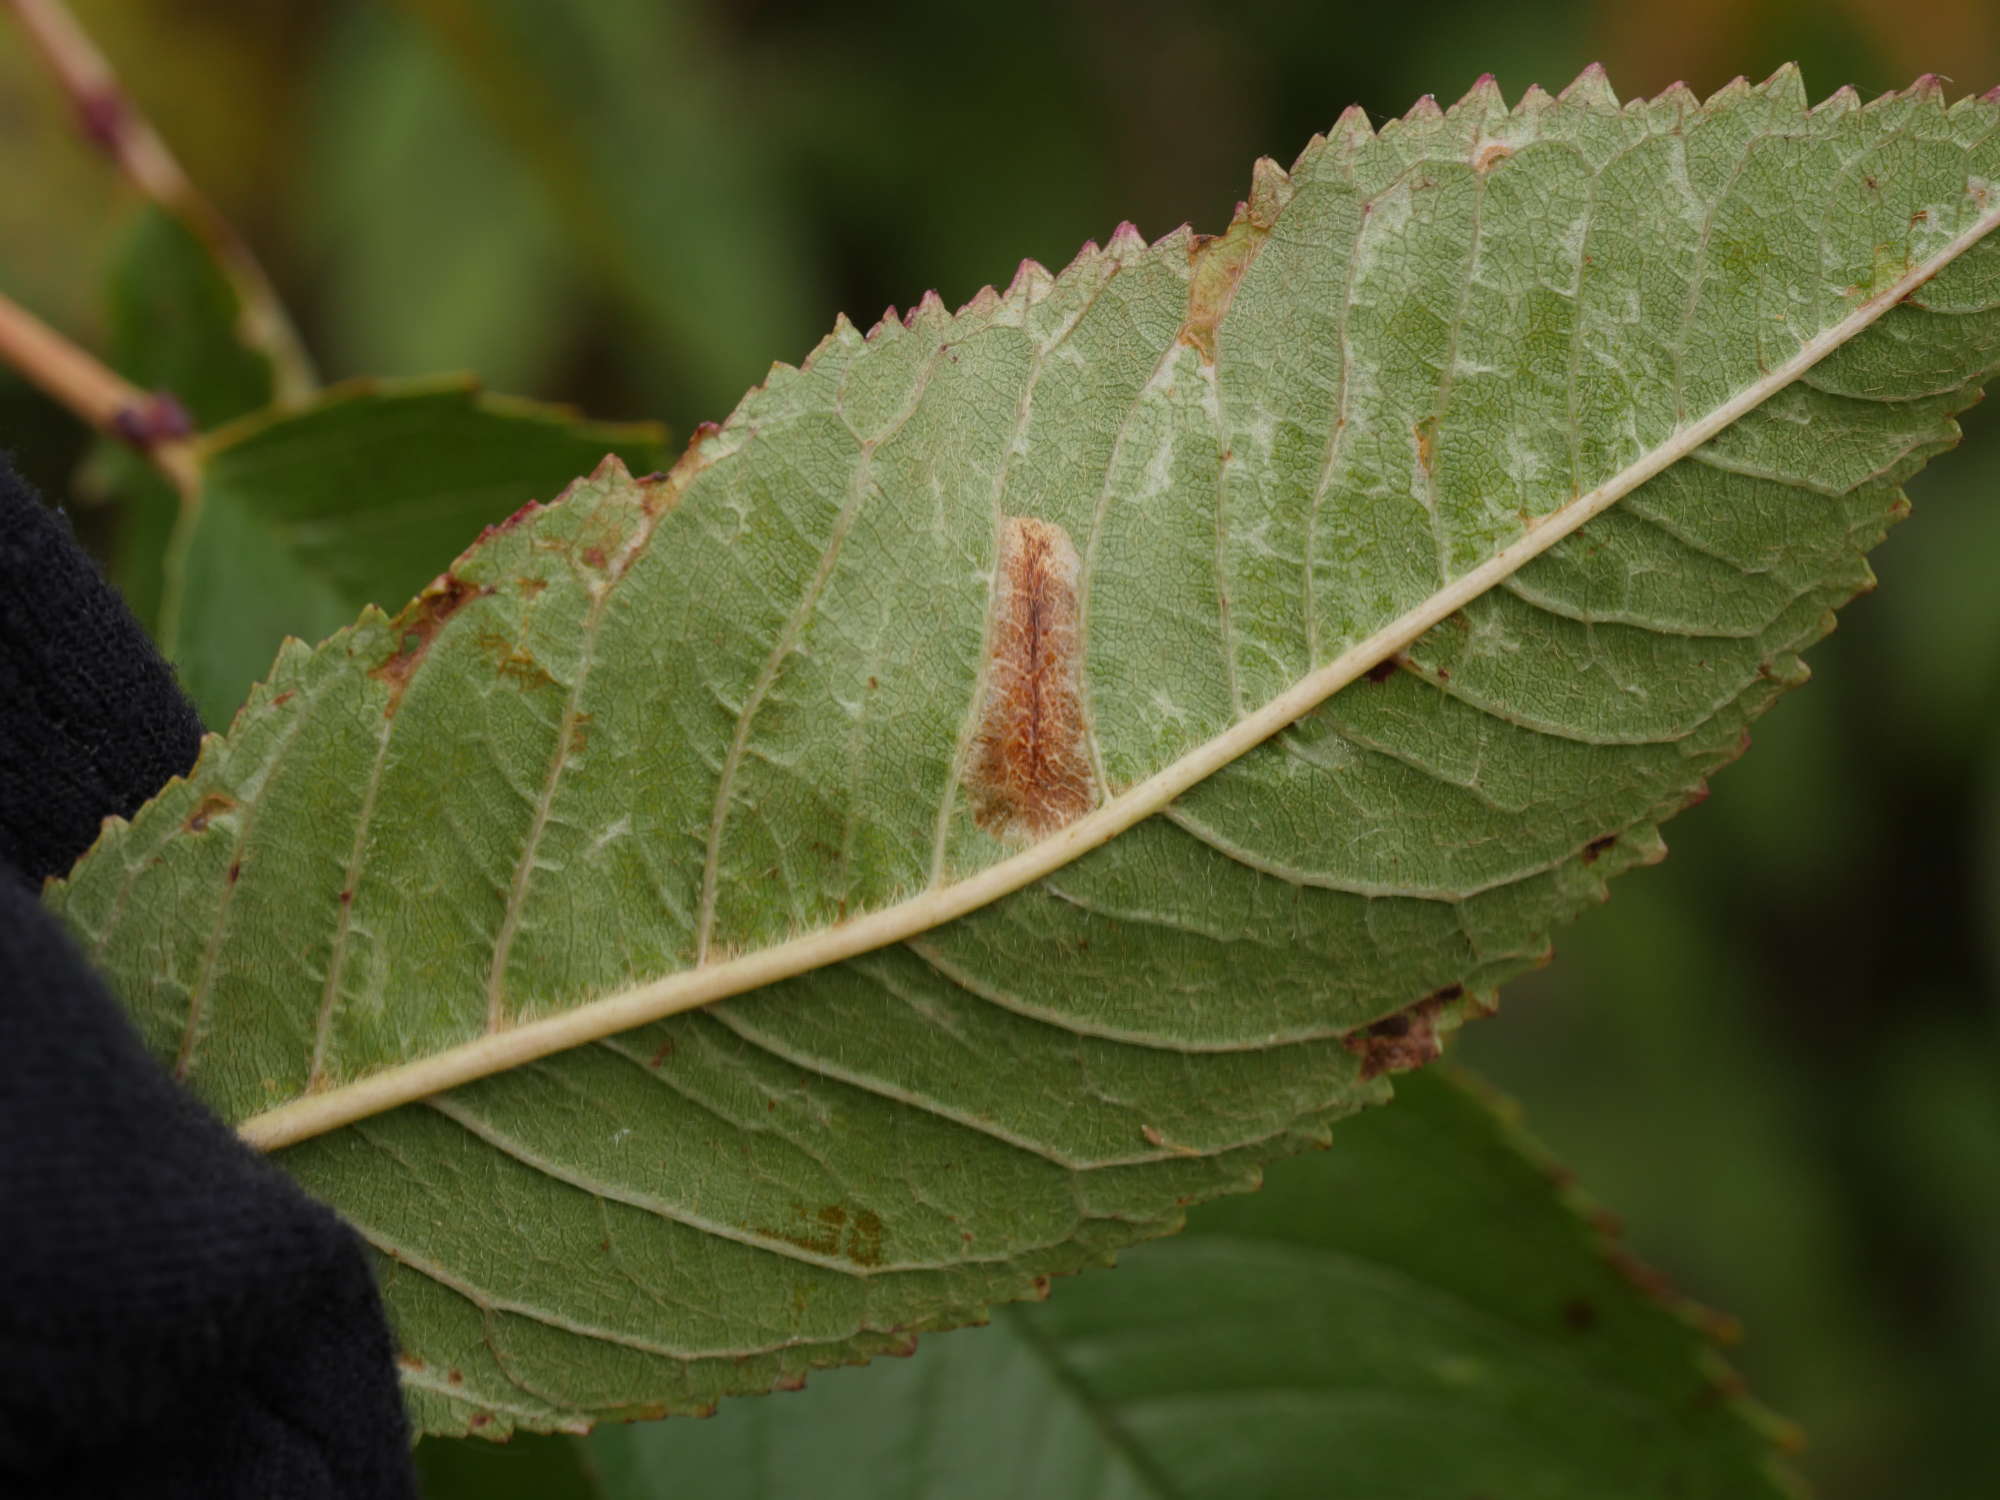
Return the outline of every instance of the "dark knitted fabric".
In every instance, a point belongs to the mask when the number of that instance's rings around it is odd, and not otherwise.
[[[389,1333],[361,1246],[352,1231],[184,1092],[152,1058],[106,988],[33,895],[44,876],[66,870],[110,813],[128,813],[194,759],[200,727],[167,668],[54,516],[0,464],[0,1496],[219,1497],[223,1500],[371,1500],[414,1495]]]

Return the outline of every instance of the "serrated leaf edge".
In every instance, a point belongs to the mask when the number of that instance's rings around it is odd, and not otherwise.
[[[2000,226],[2000,206],[1984,183],[1973,182],[1969,190],[1986,208],[1962,233],[1807,342],[1794,355],[1594,488],[1529,523],[1515,541],[1199,747],[1032,846],[950,885],[931,888],[903,902],[759,950],[685,969],[566,1011],[486,1036],[249,1117],[238,1128],[244,1141],[269,1151],[582,1044],[900,942],[967,915],[1052,873],[1162,810],[1196,785],[1306,714],[1380,662],[1396,653],[1791,384]]]

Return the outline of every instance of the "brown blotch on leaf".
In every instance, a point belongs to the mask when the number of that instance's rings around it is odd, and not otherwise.
[[[1478,151],[1472,162],[1475,171],[1482,174],[1487,172],[1501,161],[1510,158],[1514,153],[1513,148],[1501,142],[1489,142]]]
[[[1434,474],[1434,452],[1436,421],[1435,417],[1428,417],[1412,426],[1417,462],[1426,475]]]
[[[1585,845],[1581,853],[1584,863],[1593,863],[1603,854],[1616,844],[1619,836],[1613,833],[1594,839]]]
[[[649,1061],[648,1067],[655,1070],[662,1066],[664,1062],[675,1054],[675,1042],[670,1036],[662,1042]]]
[[[393,713],[412,674],[421,663],[435,637],[449,619],[483,591],[449,572],[440,575],[391,622],[399,643],[397,650],[370,671],[370,676],[388,684],[393,690],[387,712]]]
[[[526,647],[495,632],[486,632],[477,637],[480,648],[494,663],[499,676],[524,690],[541,687],[557,687],[556,682]]]
[[[763,1226],[758,1231],[822,1257],[843,1259],[866,1268],[882,1264],[883,1225],[879,1216],[867,1208],[850,1211],[842,1204],[829,1204],[809,1212],[803,1204],[794,1203],[792,1212],[797,1223],[790,1231]]]
[[[237,804],[233,798],[221,793],[209,793],[204,796],[184,824],[186,831],[193,833],[200,833],[206,830],[214,818],[235,808]]]
[[[1179,334],[1179,341],[1196,349],[1205,364],[1214,365],[1217,357],[1217,333],[1245,271],[1268,236],[1268,230],[1251,222],[1238,221],[1222,236],[1193,236],[1188,252],[1192,268],[1187,315]]]
[[[1077,595],[1080,561],[1062,526],[1033,518],[1008,517],[1003,522],[987,651],[989,660],[985,697],[966,780],[978,826],[998,835],[1045,836],[1088,811],[1096,797],[1085,747]]]
[[[1361,1060],[1360,1078],[1365,1082],[1385,1073],[1408,1071],[1436,1060],[1442,1053],[1436,1032],[1436,1015],[1443,1005],[1463,989],[1455,986],[1449,991],[1442,991],[1341,1039],[1343,1047]]]
[[[1364,680],[1372,684],[1380,684],[1387,681],[1398,669],[1399,665],[1395,658],[1391,657],[1383,660],[1367,670],[1363,675]]]
[[[468,1419],[468,1427],[475,1429],[484,1427],[492,1422],[493,1418],[492,1413],[481,1413],[472,1414]]]
[[[238,859],[232,862],[226,873],[226,882],[232,885],[237,882],[240,877],[242,865],[242,861]]]
[[[446,1379],[450,1385],[463,1385],[464,1377],[460,1369],[452,1368],[447,1371]]]

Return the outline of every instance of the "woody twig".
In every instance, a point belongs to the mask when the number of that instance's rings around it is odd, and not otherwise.
[[[45,393],[97,429],[145,453],[185,496],[194,495],[199,478],[192,447],[192,424],[185,409],[170,396],[139,389],[4,295],[0,295],[0,359],[22,373]]]
[[[108,62],[61,0],[4,0],[75,107],[82,133],[112,159],[137,190],[180,219],[207,247],[237,295],[240,311],[239,338],[271,359],[278,400],[297,400],[314,388],[312,368],[299,337],[263,269],[240,236],[192,182],[159,135],[124,90]]]

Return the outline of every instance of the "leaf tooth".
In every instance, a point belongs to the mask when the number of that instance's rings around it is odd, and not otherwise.
[[[1713,112],[1736,105],[1751,94],[1750,86],[1744,76],[1739,74],[1708,96],[1704,104],[1704,111]]]
[[[1797,63],[1788,61],[1780,66],[1765,80],[1756,86],[1755,92],[1774,103],[1804,112],[1809,108],[1809,100],[1801,71]]]
[[[1481,74],[1463,96],[1446,111],[1447,118],[1457,119],[1463,115],[1474,117],[1476,123],[1491,115],[1505,114],[1506,109],[1504,96],[1491,72]]]
[[[1812,109],[1811,113],[1835,116],[1860,108],[1860,97],[1852,84],[1843,84]]]
[[[1251,190],[1248,199],[1239,209],[1238,217],[1268,228],[1276,219],[1293,196],[1294,186],[1291,176],[1271,157],[1259,157],[1253,166]]]
[[[1070,261],[1058,275],[1058,279],[1077,271],[1086,263],[1093,260],[1103,254],[1097,240],[1086,240]]]
[[[950,315],[938,293],[934,289],[926,291],[916,304],[905,315],[905,326],[909,328],[920,328],[926,332],[949,321]]]
[[[1601,62],[1592,62],[1583,69],[1558,97],[1559,102],[1588,108],[1618,110],[1619,102]]]
[[[1106,245],[1105,250],[1122,261],[1147,248],[1146,241],[1134,224],[1127,220],[1121,220],[1115,228]]]
[[[1949,109],[1945,80],[1935,73],[1926,73],[1917,78],[1901,97],[1912,107],[1913,115],[1919,113],[1942,121]]]
[[[1405,123],[1427,122],[1443,118],[1443,112],[1437,103],[1434,95],[1426,93],[1419,98],[1400,119]]]
[[[958,311],[957,317],[977,316],[981,317],[989,315],[1000,301],[999,293],[989,284],[981,287]]]
[[[892,341],[905,330],[902,315],[894,304],[890,304],[864,335],[864,343],[873,345],[882,340]]]
[[[1516,118],[1526,120],[1538,118],[1547,114],[1556,107],[1557,101],[1537,83],[1531,83],[1512,112]]]
[[[1017,301],[1028,304],[1039,301],[1053,284],[1054,278],[1040,262],[1032,258],[1024,258],[1020,262],[1003,295],[1003,301],[1011,303]]]
[[[1359,104],[1350,104],[1343,111],[1327,134],[1326,141],[1340,149],[1351,149],[1374,137],[1376,132],[1365,110]]]

